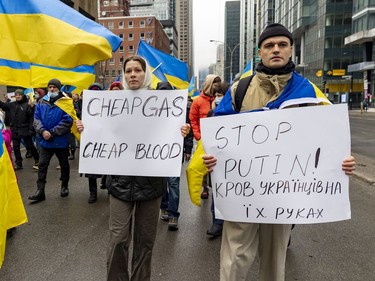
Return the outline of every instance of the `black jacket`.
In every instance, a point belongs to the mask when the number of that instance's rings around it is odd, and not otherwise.
[[[12,132],[12,136],[16,138],[24,137],[33,135],[35,132],[33,128],[34,108],[29,105],[27,97],[24,95],[22,101],[15,101],[11,102],[9,99],[6,103],[0,101],[0,108],[6,111],[7,119],[7,124],[10,128]]]
[[[108,176],[107,183],[109,180],[109,184],[107,184],[109,193],[118,199],[125,201],[143,201],[155,199],[162,196],[166,190],[167,186],[167,179],[164,177],[156,177],[134,176]]]

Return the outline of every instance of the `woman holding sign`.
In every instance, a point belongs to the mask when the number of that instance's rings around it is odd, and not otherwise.
[[[110,216],[109,220],[110,238],[110,242],[107,261],[107,280],[113,280],[150,280],[152,252],[156,235],[161,199],[167,187],[167,179],[163,177],[133,176],[111,176],[107,182],[110,195]],[[141,56],[133,56],[125,59],[123,70],[124,90],[144,90],[151,89],[151,72],[147,63]],[[184,137],[190,132],[190,126],[186,123],[181,129],[181,133]],[[84,127],[81,121],[77,121],[76,124],[79,132],[83,131]],[[134,244],[132,256],[130,256],[129,247],[132,240]],[[132,265],[130,273],[128,270],[128,260],[130,257]]]

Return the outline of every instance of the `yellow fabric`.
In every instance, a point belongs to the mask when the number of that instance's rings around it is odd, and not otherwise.
[[[76,27],[67,22],[50,16],[45,14],[0,14],[1,37],[0,44],[0,52],[1,58],[5,58],[9,60],[24,62],[36,62],[43,65],[50,65],[51,61],[56,62],[55,66],[70,68],[80,65],[92,65],[99,61],[112,58],[112,47],[105,37],[91,33]],[[62,59],[64,56],[70,59]]]
[[[58,99],[55,103],[56,107],[57,106],[66,113],[74,120],[72,121],[78,120],[75,109],[74,108],[73,101],[71,98],[67,97],[65,97]],[[79,142],[80,140],[80,135],[75,124],[73,123],[71,130],[72,133]]]
[[[203,162],[202,156],[205,154],[201,140],[199,140],[196,149],[188,166],[186,172],[188,187],[190,198],[192,203],[197,206],[200,206],[201,200],[200,196],[202,187],[202,181],[204,176],[208,171]]]
[[[14,172],[9,155],[4,142],[1,137],[0,145],[2,145],[2,154],[0,154],[0,269],[4,260],[6,243],[6,238],[7,230],[11,228],[15,227],[27,222],[27,217],[22,200],[19,190],[15,173]]]

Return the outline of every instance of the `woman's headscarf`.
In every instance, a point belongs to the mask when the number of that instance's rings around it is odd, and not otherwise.
[[[129,90],[130,89],[125,79],[125,71],[126,63],[130,61],[143,61],[145,66],[145,70],[144,68],[145,73],[145,77],[143,83],[139,89],[151,89],[152,75],[150,68],[147,62],[143,57],[135,55],[125,60],[123,68],[123,85],[125,90]],[[141,65],[142,67],[142,62]]]

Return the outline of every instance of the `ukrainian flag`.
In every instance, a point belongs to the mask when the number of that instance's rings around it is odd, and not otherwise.
[[[318,104],[327,105],[331,104],[331,103],[318,87],[307,79],[301,76],[301,75],[294,71],[291,78],[282,92],[275,100],[268,102],[264,108],[255,109],[254,111],[269,109],[281,109],[290,106],[305,104]],[[230,93],[225,95],[223,99],[216,108],[214,112],[215,116],[234,114],[239,113],[234,110],[233,105],[232,96]]]
[[[137,54],[145,58],[153,72],[154,77],[152,85],[153,88],[156,88],[156,84],[161,81],[166,82],[168,81],[171,85],[178,89],[186,89],[189,87],[188,72],[188,67],[186,63],[179,60],[173,57],[158,50],[147,44],[142,40],[139,41],[138,49]]]
[[[4,259],[5,254],[6,240],[7,230],[20,225],[27,222],[27,217],[22,200],[18,187],[16,176],[13,169],[10,158],[7,150],[1,132],[0,135],[0,269]]]
[[[0,84],[12,86],[18,86],[26,88],[31,87],[35,88],[46,87],[49,80],[53,78],[58,78],[62,84],[69,84],[81,89],[87,89],[89,85],[95,81],[95,75],[94,66],[83,65],[72,68],[65,68],[29,63],[25,63],[2,59],[0,57]]]
[[[241,77],[240,75],[240,79],[250,76],[253,74],[253,62],[254,61],[250,60],[245,67],[245,68],[242,72]]]
[[[29,63],[66,68],[72,68],[82,65],[93,65],[98,61],[110,59],[113,53],[120,45],[122,40],[117,36],[101,25],[95,22],[58,0],[0,0],[0,59],[5,59],[16,62],[25,63]]]
[[[192,76],[188,89],[188,94],[191,98],[193,96],[195,88],[195,78],[196,77]]]

